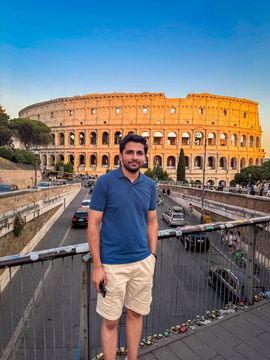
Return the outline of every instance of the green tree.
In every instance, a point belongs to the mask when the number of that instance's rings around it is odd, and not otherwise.
[[[6,145],[10,146],[12,144],[12,140],[11,139],[13,135],[13,133],[9,127],[9,116],[6,112],[4,108],[0,105],[0,146],[4,146]]]
[[[10,123],[11,128],[14,130],[16,136],[24,145],[26,149],[28,149],[34,146],[45,146],[51,143],[52,139],[51,134],[51,129],[47,125],[40,121],[29,119],[20,118],[16,119],[12,119]]]
[[[73,173],[74,169],[73,164],[69,162],[67,163],[62,162],[64,161],[58,161],[55,165],[54,170],[57,172],[63,171],[65,173]]]
[[[230,182],[231,185],[240,184],[245,186],[250,183],[248,182],[250,181],[254,184],[259,181],[268,180],[270,179],[270,161],[266,161],[262,166],[250,166],[241,170],[240,173],[235,174],[235,175],[234,179]]]
[[[177,181],[185,182],[185,157],[183,148],[181,148],[178,162],[177,169]]]
[[[163,168],[158,166],[159,167],[155,167],[152,171],[150,168],[146,170],[144,174],[149,177],[153,179],[154,180],[158,180],[156,179],[163,181],[170,181],[173,179],[171,178],[170,178],[168,173],[166,172],[168,171],[164,171]]]

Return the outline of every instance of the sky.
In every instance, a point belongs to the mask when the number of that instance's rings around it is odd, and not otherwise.
[[[270,2],[266,0],[252,1],[248,0],[204,1],[141,0],[133,1],[84,1],[40,0],[10,1],[2,0],[0,19],[0,103],[12,118],[17,117],[19,110],[30,104],[55,98],[93,93],[128,92],[164,92],[167,97],[186,97],[188,93],[206,92],[221,95],[245,98],[259,102],[259,112],[263,135],[263,144],[268,158],[270,155]]]

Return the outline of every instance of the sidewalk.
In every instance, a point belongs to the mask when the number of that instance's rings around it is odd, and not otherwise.
[[[219,360],[223,359],[228,360],[265,360],[270,359],[270,300],[265,300],[250,307],[244,311],[239,311],[220,320],[214,320],[211,324],[204,327],[198,327],[197,329],[181,335],[174,335],[168,338],[164,338],[151,347],[141,350],[140,360],[197,360],[204,359]]]

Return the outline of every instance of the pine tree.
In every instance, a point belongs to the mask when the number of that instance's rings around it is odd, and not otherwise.
[[[183,148],[181,148],[179,158],[177,169],[177,181],[185,181],[185,157]]]

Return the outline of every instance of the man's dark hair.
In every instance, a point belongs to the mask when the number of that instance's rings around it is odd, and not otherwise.
[[[144,151],[146,156],[148,149],[148,145],[146,139],[143,137],[134,133],[126,135],[121,141],[120,144],[120,153],[122,153],[125,147],[128,142],[132,142],[141,143],[143,146],[144,144]]]

